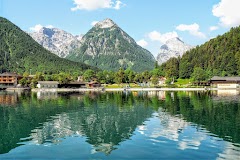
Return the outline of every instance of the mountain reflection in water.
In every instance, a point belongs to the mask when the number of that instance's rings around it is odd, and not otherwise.
[[[156,158],[159,158],[159,154],[153,155],[157,148],[159,153],[160,148],[168,146],[173,149],[172,152],[181,153],[190,150],[199,150],[203,149],[204,153],[210,147],[217,154],[211,155],[221,158],[234,158],[239,156],[240,134],[240,109],[239,100],[232,101],[228,101],[226,97],[222,100],[216,93],[210,92],[160,92],[135,92],[99,93],[95,92],[81,93],[24,93],[20,94],[3,92],[0,96],[0,100],[10,96],[17,97],[14,107],[6,106],[5,100],[0,101],[0,137],[5,137],[0,139],[0,154],[9,152],[14,154],[14,150],[29,145],[60,145],[69,138],[85,137],[85,142],[91,145],[90,154],[96,154],[101,153],[112,156],[123,150],[128,153],[121,158],[130,158],[125,156],[131,156],[130,148],[123,149],[123,145],[134,145],[139,151],[144,148],[143,153],[151,155]],[[152,145],[159,146],[155,149]],[[148,149],[143,147],[148,145]],[[115,150],[117,152],[111,153]]]

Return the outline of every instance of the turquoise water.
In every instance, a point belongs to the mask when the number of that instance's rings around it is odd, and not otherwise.
[[[209,92],[120,92],[98,93],[94,92],[82,93],[14,93],[0,92],[0,159],[240,159],[240,96],[237,94],[228,95]]]

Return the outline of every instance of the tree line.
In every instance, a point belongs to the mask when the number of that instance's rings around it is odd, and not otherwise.
[[[211,40],[200,46],[196,46],[195,48],[188,51],[181,57],[169,59],[166,63],[162,64],[159,68],[164,74],[167,77],[171,77],[178,78],[187,79],[191,78],[196,81],[200,81],[207,80],[213,76],[236,76],[240,75],[240,27],[235,27],[228,32]]]
[[[0,72],[14,72],[22,74],[26,71],[30,71],[30,70],[34,73],[39,71],[48,74],[53,74],[63,72],[76,72],[85,70],[90,69],[97,70],[97,67],[92,67],[83,63],[79,62],[75,62],[65,59],[61,58],[42,47],[42,46],[33,40],[28,34],[23,31],[18,27],[6,19],[1,17],[0,18]]]
[[[23,77],[19,82],[21,85],[26,86],[36,87],[37,82],[40,81],[57,81],[61,84],[66,84],[72,81],[76,81],[80,79],[81,81],[88,82],[95,81],[99,82],[103,84],[116,84],[131,83],[135,83],[137,84],[142,83],[146,83],[150,82],[155,85],[157,85],[158,84],[159,76],[161,76],[160,71],[157,67],[153,71],[136,72],[130,69],[128,69],[124,70],[124,69],[120,67],[119,71],[113,72],[115,71],[99,70],[95,71],[97,70],[88,69],[84,71],[74,72],[71,73],[67,72],[62,72],[54,74],[48,74],[41,72],[36,72],[34,76],[31,79],[29,76],[29,72],[24,72]]]

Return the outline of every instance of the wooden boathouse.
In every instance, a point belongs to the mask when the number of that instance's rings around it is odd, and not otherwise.
[[[239,88],[240,84],[240,77],[221,77],[215,76],[210,79],[211,86],[224,89],[229,89],[233,88],[234,89]]]

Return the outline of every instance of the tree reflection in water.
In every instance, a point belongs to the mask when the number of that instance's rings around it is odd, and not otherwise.
[[[65,137],[83,136],[87,138],[86,141],[93,146],[92,153],[101,152],[109,154],[115,149],[117,149],[120,143],[130,139],[136,129],[154,140],[158,137],[163,137],[178,142],[178,149],[183,150],[188,148],[197,149],[202,141],[206,139],[206,135],[199,135],[198,132],[194,132],[185,140],[179,141],[179,136],[186,127],[193,124],[198,128],[204,127],[213,134],[227,141],[240,144],[240,105],[238,97],[233,101],[225,97],[223,100],[210,92],[129,92],[105,93],[89,92],[87,93],[64,93],[58,94],[54,93],[36,94],[31,93],[13,94],[17,101],[9,107],[4,104],[0,104],[0,137],[5,137],[0,139],[0,153],[5,153],[16,147],[29,141],[39,144],[51,143],[52,144],[59,144]],[[159,126],[154,129],[152,133],[147,132],[148,128],[145,124],[148,120],[156,115],[159,120]]]

